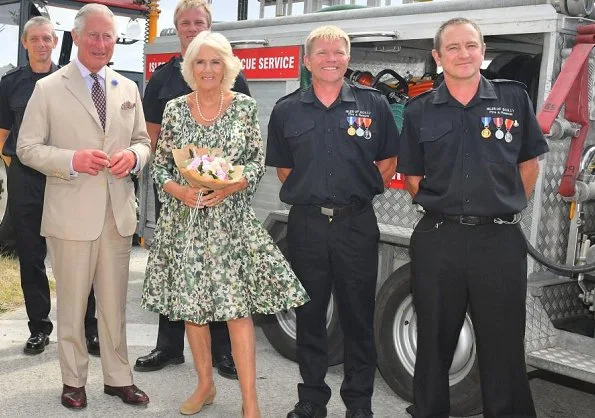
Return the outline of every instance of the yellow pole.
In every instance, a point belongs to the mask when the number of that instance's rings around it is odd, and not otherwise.
[[[159,4],[159,0],[151,0],[148,6],[149,10],[148,29],[148,43],[152,43],[157,36],[158,20],[160,12],[159,7],[158,9]]]

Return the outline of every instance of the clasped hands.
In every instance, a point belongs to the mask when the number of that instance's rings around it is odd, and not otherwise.
[[[121,150],[113,154],[111,157],[102,150],[94,149],[85,149],[83,150],[77,150],[74,155],[72,160],[73,168],[76,172],[89,174],[95,176],[101,171],[108,168],[110,174],[119,179],[129,175],[131,171],[136,165],[136,155],[131,150],[127,149]]]
[[[183,195],[181,201],[187,206],[200,209],[207,207],[212,207],[221,203],[230,193],[226,192],[227,187],[219,190],[208,190],[203,188],[186,186],[184,189]]]

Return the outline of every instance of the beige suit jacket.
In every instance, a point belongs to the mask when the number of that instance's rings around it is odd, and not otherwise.
[[[70,166],[75,151],[83,149],[101,149],[110,156],[121,149],[133,149],[140,158],[140,167],[144,167],[150,156],[150,143],[146,128],[141,99],[136,84],[110,69],[106,68],[106,124],[104,132],[89,90],[76,64],[72,62],[56,72],[38,81],[25,112],[17,143],[17,154],[22,163],[47,175],[41,230],[41,235],[65,240],[86,241],[97,239],[103,228],[108,192],[119,233],[123,236],[132,236],[136,227],[136,218],[134,188],[130,175],[118,180],[106,169],[95,176],[82,173],[71,177]]]

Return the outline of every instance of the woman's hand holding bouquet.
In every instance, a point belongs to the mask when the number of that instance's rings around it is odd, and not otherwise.
[[[181,149],[173,149],[173,154],[175,162],[181,174],[190,186],[185,188],[181,201],[188,206],[195,208],[211,207],[220,203],[229,195],[247,187],[247,182],[243,176],[243,165],[233,165],[228,158],[222,156],[221,150],[217,149],[200,148],[193,145],[189,145]]]

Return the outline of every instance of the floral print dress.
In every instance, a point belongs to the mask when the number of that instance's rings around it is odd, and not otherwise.
[[[255,313],[270,314],[305,304],[310,299],[284,257],[254,214],[250,201],[264,172],[264,156],[255,100],[240,93],[235,93],[230,105],[214,125],[204,126],[197,122],[191,114],[185,96],[169,101],[165,108],[158,145],[152,168],[152,175],[158,186],[160,199],[163,204],[149,255],[142,295],[142,307],[166,315],[172,320],[184,320],[199,324],[245,317]],[[230,195],[218,205],[210,208],[192,209],[162,190],[163,184],[170,179],[180,184],[186,184],[176,167],[171,150],[193,143],[199,147],[220,148],[225,156],[235,155],[235,164],[244,165],[244,175],[249,185],[247,189]]]

